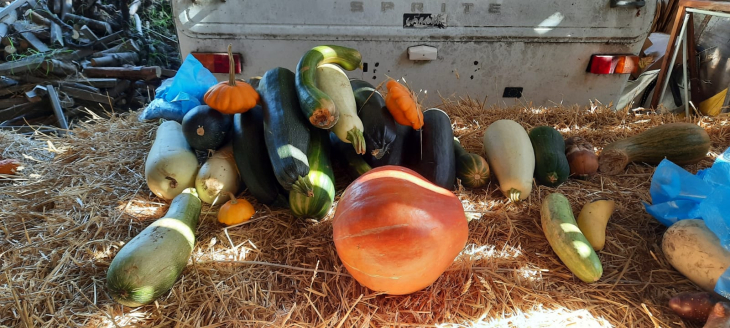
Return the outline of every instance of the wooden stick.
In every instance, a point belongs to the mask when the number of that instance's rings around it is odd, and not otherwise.
[[[15,12],[16,9],[27,3],[29,3],[32,7],[36,7],[37,3],[33,0],[16,0],[12,2],[7,6],[0,9],[0,18],[2,18],[8,15],[10,15],[11,12]]]
[[[121,66],[125,64],[129,64],[134,65],[139,61],[139,57],[137,53],[133,52],[122,52],[124,53],[119,53],[107,55],[102,57],[94,58],[90,60],[92,66],[97,67],[116,67]]]
[[[13,23],[13,28],[19,33],[21,37],[27,41],[33,48],[42,53],[50,50],[46,44],[39,40],[34,34],[29,31],[29,26],[20,22]]]
[[[120,80],[120,81],[116,86],[111,89],[107,91],[108,96],[114,98],[115,98],[121,95],[128,89],[131,84],[131,81],[127,80]]]
[[[28,9],[24,14],[24,16],[28,17],[34,23],[38,25],[49,27],[51,26],[51,21],[31,9]]]
[[[42,16],[46,18],[53,23],[58,24],[62,31],[67,32],[72,34],[75,31],[72,26],[69,25],[64,22],[54,14],[49,11],[45,10],[37,10],[36,12]]]
[[[65,86],[61,88],[61,91],[73,98],[101,103],[108,104],[109,100],[107,96],[100,93],[95,93],[84,90]]]
[[[73,75],[77,73],[76,66],[59,60],[53,59],[48,59],[41,64],[41,68],[46,72],[64,76]]]
[[[99,77],[114,78],[134,80],[148,80],[161,77],[161,69],[159,66],[143,67],[138,66],[136,67],[87,67],[83,72],[88,77]]]
[[[88,26],[97,32],[102,33],[108,35],[112,33],[112,29],[109,23],[92,19],[86,17],[68,13],[64,16],[64,20],[78,22]]]
[[[98,52],[93,55],[95,57],[102,57],[110,54],[124,52],[140,52],[140,50],[136,43],[132,39],[128,39],[118,45],[108,49]],[[99,39],[100,43],[102,39]]]
[[[48,95],[51,101],[52,106],[54,111],[54,113],[58,120],[59,126],[62,130],[59,130],[59,135],[63,136],[66,132],[64,130],[68,130],[68,126],[58,95],[56,91],[52,85],[47,85],[46,87],[48,91]]]
[[[9,29],[8,24],[4,23],[0,23],[0,39],[4,38],[8,35],[8,31]]]
[[[63,47],[64,46],[64,42],[63,37],[61,26],[55,23],[51,23],[50,30],[51,43],[55,45],[59,45]]]

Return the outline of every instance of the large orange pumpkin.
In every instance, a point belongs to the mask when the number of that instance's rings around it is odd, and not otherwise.
[[[450,265],[465,246],[468,234],[467,220],[461,202],[452,192],[435,185],[414,171],[400,166],[381,166],[365,173],[347,187],[338,203],[333,222],[333,236],[337,254],[348,271],[359,283],[375,291],[395,295],[409,294],[427,287],[437,280]]]

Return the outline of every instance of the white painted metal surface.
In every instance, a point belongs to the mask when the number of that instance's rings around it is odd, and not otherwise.
[[[233,43],[233,51],[243,54],[243,78],[260,75],[272,67],[284,67],[294,70],[299,59],[308,49],[320,44],[335,44],[356,48],[363,54],[364,69],[348,72],[349,76],[363,79],[377,85],[388,77],[405,78],[410,86],[426,97],[426,104],[440,103],[439,95],[487,99],[487,104],[508,104],[532,102],[537,105],[549,105],[553,103],[584,104],[595,99],[607,104],[617,100],[629,75],[596,75],[585,72],[592,54],[637,54],[649,31],[656,6],[656,0],[646,1],[646,6],[639,8],[610,8],[608,0],[585,1],[565,0],[471,0],[464,2],[426,0],[412,1],[262,0],[171,0],[183,58],[190,52],[224,52],[228,43]],[[436,60],[410,60],[407,49],[415,46],[436,47]],[[522,88],[522,98],[504,97],[506,88]]]

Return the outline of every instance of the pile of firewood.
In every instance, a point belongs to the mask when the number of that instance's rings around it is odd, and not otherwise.
[[[162,79],[174,76],[177,71],[149,64],[150,54],[156,52],[177,52],[173,39],[170,44],[149,45],[137,11],[144,5],[142,0],[133,1],[119,0],[112,4],[104,4],[98,0],[0,0],[0,128],[30,130],[26,125],[54,126],[60,128],[60,132],[69,128],[69,122],[78,117],[121,110],[141,108],[153,98],[155,89]]]

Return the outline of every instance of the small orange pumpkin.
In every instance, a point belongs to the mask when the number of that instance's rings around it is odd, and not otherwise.
[[[7,175],[12,175],[17,173],[18,168],[22,166],[21,162],[15,159],[7,159],[5,160],[1,160],[0,163],[0,174]]]
[[[407,126],[411,126],[415,130],[421,129],[424,121],[421,107],[418,103],[415,94],[405,86],[394,80],[390,79],[386,84],[387,93],[385,99],[386,107],[392,115],[397,123]]]
[[[245,222],[249,220],[254,214],[255,210],[250,202],[242,198],[237,199],[230,191],[228,194],[231,199],[222,205],[218,212],[217,217],[218,222],[222,223],[229,226]]]
[[[220,82],[210,87],[204,96],[204,102],[212,108],[222,113],[227,114],[245,113],[256,105],[259,101],[260,97],[256,90],[249,84],[242,80],[235,80],[235,65],[232,53],[232,45],[228,44],[229,70],[229,80]]]

